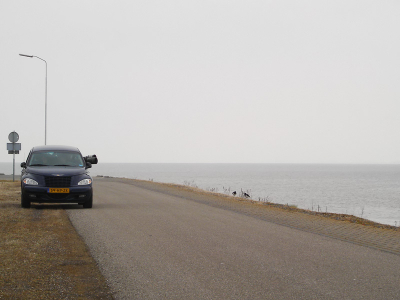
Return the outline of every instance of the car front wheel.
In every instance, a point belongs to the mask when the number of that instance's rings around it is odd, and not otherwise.
[[[25,193],[21,193],[21,207],[24,208],[29,208],[31,207],[31,203],[24,194]]]
[[[93,193],[88,200],[83,204],[83,208],[92,208],[93,204]]]

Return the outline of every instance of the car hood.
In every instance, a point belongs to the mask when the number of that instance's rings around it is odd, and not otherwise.
[[[87,173],[87,172],[85,168],[77,167],[46,167],[43,166],[39,167],[27,167],[26,170],[27,173],[46,176],[70,176],[79,175]]]

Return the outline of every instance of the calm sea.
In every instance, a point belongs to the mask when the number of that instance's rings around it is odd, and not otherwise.
[[[299,164],[172,164],[100,163],[91,169],[92,176],[103,175],[149,180],[160,182],[183,184],[196,186],[202,189],[214,191],[221,193],[246,192],[251,195],[252,199],[292,205],[302,208],[318,211],[349,214],[385,224],[400,226],[400,165],[353,165]],[[12,163],[0,163],[0,173],[12,174]],[[20,172],[19,164],[16,164],[16,175]]]

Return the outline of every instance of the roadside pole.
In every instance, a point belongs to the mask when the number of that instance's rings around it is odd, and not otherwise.
[[[14,131],[9,134],[8,138],[11,143],[7,143],[7,146],[8,154],[13,154],[13,183],[15,180],[15,154],[19,154],[19,152],[21,149],[21,143],[16,143],[19,139],[19,134]]]
[[[13,183],[15,180],[15,153],[14,144],[16,143],[13,143]]]

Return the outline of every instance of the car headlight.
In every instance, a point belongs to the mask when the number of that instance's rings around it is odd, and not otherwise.
[[[31,178],[26,178],[22,181],[27,185],[38,185],[38,182]]]
[[[80,181],[79,180],[78,185],[88,185],[92,183],[92,180],[90,179],[84,179]]]

